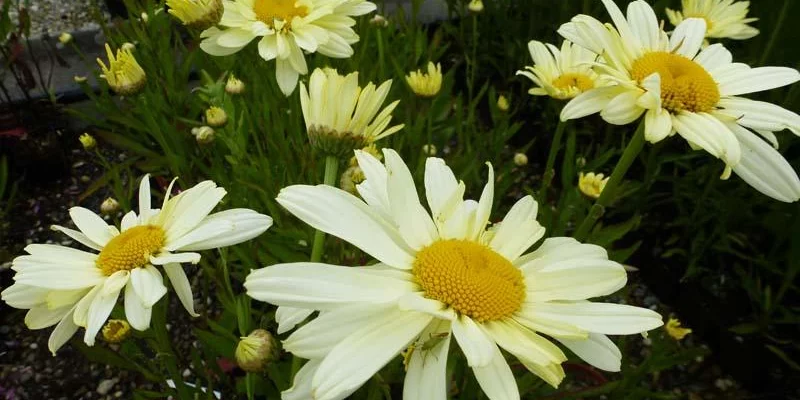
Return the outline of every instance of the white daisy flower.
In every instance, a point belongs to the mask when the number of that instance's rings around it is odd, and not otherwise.
[[[160,210],[151,208],[149,176],[144,176],[139,187],[139,215],[131,211],[123,217],[120,228],[109,225],[98,215],[82,207],[71,207],[69,215],[79,230],[54,225],[53,228],[98,253],[53,244],[31,244],[24,249],[29,254],[14,258],[12,265],[15,283],[2,292],[2,300],[14,308],[29,309],[24,322],[31,329],[41,329],[57,324],[48,341],[49,350],[54,353],[81,327],[85,328],[84,342],[91,346],[115,305],[124,288],[124,309],[127,320],[137,331],[149,328],[152,306],[168,291],[157,266],[162,266],[181,303],[192,316],[199,316],[194,310],[192,291],[187,277],[180,264],[186,262],[197,264],[201,257],[197,251],[234,245],[258,236],[271,226],[272,218],[248,209],[233,209],[210,214],[227,192],[212,181],[203,182],[170,198],[171,184]]]
[[[760,192],[781,201],[792,202],[800,199],[800,178],[776,149],[778,142],[773,132],[788,129],[800,135],[800,115],[766,102],[751,100],[738,96],[784,86],[800,80],[800,74],[796,69],[781,67],[752,68],[746,64],[733,62],[731,53],[719,43],[700,50],[706,32],[704,19],[691,18],[682,22],[669,37],[660,27],[654,11],[646,2],[640,0],[629,3],[626,18],[612,0],[603,1],[617,29],[586,15],[579,15],[560,27],[559,33],[569,40],[599,54],[604,64],[596,64],[597,69],[607,78],[616,81],[616,85],[593,89],[578,96],[565,106],[561,114],[561,120],[575,119],[599,112],[605,121],[617,125],[631,124],[644,114],[645,138],[654,144],[677,132],[695,149],[701,148],[726,163],[722,178],[728,178],[731,170]],[[759,135],[770,142],[771,146],[761,139]]]
[[[724,0],[682,0],[682,11],[676,11],[666,8],[666,13],[672,25],[677,26],[687,18],[703,18],[706,22],[707,28],[706,37],[719,39],[726,38],[740,40],[749,39],[759,34],[759,30],[748,25],[748,23],[757,21],[757,18],[747,18],[750,2],[746,1]]]
[[[534,63],[534,66],[526,66],[524,71],[517,71],[517,75],[524,75],[537,85],[529,90],[529,95],[548,96],[558,99],[570,99],[586,91],[604,85],[598,80],[599,76],[593,69],[593,64],[597,58],[596,54],[582,47],[574,45],[568,41],[563,41],[561,50],[551,44],[546,44],[533,40],[528,43],[528,48]]]
[[[276,78],[282,92],[287,96],[292,93],[297,84],[299,75],[308,73],[304,52],[312,53],[317,52],[333,58],[347,58],[353,55],[352,44],[357,42],[359,38],[352,28],[356,21],[351,17],[363,15],[377,9],[374,3],[363,0],[225,0],[224,5],[224,12],[219,26],[223,28],[213,27],[203,32],[200,47],[206,52],[215,56],[226,56],[237,52],[256,38],[261,38],[258,42],[258,53],[266,61],[276,60]]]
[[[621,265],[609,260],[603,248],[566,238],[548,238],[534,253],[522,254],[545,234],[536,219],[537,204],[530,195],[518,201],[501,222],[487,229],[494,193],[492,168],[479,201],[463,200],[465,187],[440,158],[426,159],[425,185],[430,213],[420,203],[410,171],[394,150],[384,149],[385,165],[364,151],[355,153],[367,179],[356,187],[363,200],[334,187],[297,185],[283,189],[276,200],[290,212],[313,227],[348,241],[380,261],[375,266],[349,267],[307,262],[275,265],[252,272],[244,283],[250,297],[279,305],[277,319],[282,333],[317,309],[322,313],[292,334],[284,343],[284,349],[310,361],[299,371],[293,387],[284,393],[284,399],[344,399],[404,350],[407,367],[404,389],[404,399],[445,399],[447,352],[454,337],[488,398],[519,399],[518,387],[501,348],[516,357],[531,371],[555,387],[565,376],[560,364],[567,359],[563,351],[541,334],[553,337],[594,366],[606,370],[619,370],[621,354],[606,334],[635,334],[662,326],[661,316],[650,310],[626,305],[590,302],[585,299],[612,293],[624,286],[627,274]]]

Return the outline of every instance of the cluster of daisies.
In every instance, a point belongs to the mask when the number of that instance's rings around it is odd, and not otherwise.
[[[557,30],[565,39],[561,48],[531,40],[528,46],[535,65],[518,73],[529,78],[537,85],[529,93],[569,100],[560,113],[563,121],[580,118],[597,113],[609,124],[624,125],[637,122],[644,124],[644,138],[651,143],[657,143],[676,134],[686,140],[692,149],[702,149],[725,163],[721,175],[726,180],[733,172],[758,191],[777,200],[788,202],[800,201],[800,180],[793,169],[777,150],[778,142],[775,133],[786,129],[800,135],[800,115],[768,102],[751,100],[740,96],[789,85],[800,80],[800,73],[791,67],[751,67],[746,64],[733,62],[732,53],[719,43],[709,44],[707,38],[748,39],[759,32],[747,24],[756,19],[746,17],[749,3],[730,0],[683,0],[683,12],[667,10],[669,20],[676,26],[672,32],[664,31],[654,11],[644,0],[630,2],[625,15],[612,0],[602,0],[614,25],[604,23],[588,15],[577,15]]]
[[[488,163],[488,180],[477,200],[463,198],[467,189],[441,158],[429,157],[424,165],[424,205],[409,168],[394,150],[355,150],[355,163],[363,176],[350,192],[326,185],[286,187],[276,196],[279,205],[311,227],[353,244],[376,260],[363,266],[340,266],[315,262],[276,264],[252,272],[245,279],[247,294],[253,298],[276,305],[279,335],[293,330],[282,346],[297,357],[308,360],[294,377],[294,385],[282,394],[284,399],[343,400],[391,361],[405,363],[404,399],[443,399],[448,396],[447,361],[453,339],[489,399],[520,399],[515,377],[507,360],[508,353],[529,371],[556,387],[565,376],[562,364],[568,358],[558,343],[601,371],[619,371],[622,354],[608,335],[639,335],[662,325],[662,317],[649,309],[589,300],[612,294],[627,284],[626,269],[609,259],[605,249],[572,238],[549,237],[537,221],[537,202],[530,195],[519,199],[502,219],[492,219],[495,173]],[[530,93],[569,101],[560,115],[563,121],[598,113],[611,124],[625,125],[639,120],[648,141],[655,143],[676,134],[725,162],[724,178],[732,172],[765,194],[783,201],[800,200],[800,179],[778,152],[774,133],[786,128],[800,134],[800,116],[770,103],[754,101],[738,96],[783,86],[800,79],[798,72],[790,68],[752,67],[734,61],[722,44],[704,45],[707,38],[731,37],[742,39],[758,33],[748,25],[747,8],[731,0],[685,0],[683,12],[668,12],[675,31],[665,33],[652,8],[644,0],[629,3],[626,16],[611,0],[603,0],[614,26],[580,14],[559,28],[565,40],[560,47],[533,41],[528,45],[535,64],[520,72],[538,85]],[[115,226],[109,225],[98,214],[76,206],[69,213],[77,229],[53,227],[94,252],[51,244],[31,244],[13,261],[15,283],[1,293],[10,306],[28,310],[25,322],[32,330],[54,326],[48,348],[54,353],[82,327],[84,342],[90,346],[116,306],[123,290],[122,310],[131,328],[145,331],[150,326],[152,308],[167,292],[166,280],[190,315],[196,316],[190,282],[181,264],[200,262],[198,252],[242,243],[265,232],[273,222],[268,216],[246,208],[211,213],[227,192],[208,180],[173,196],[170,184],[160,210],[151,207],[149,177],[139,185],[139,213],[131,211]],[[201,32],[203,50],[219,57],[235,53],[257,38],[258,54],[267,61],[276,60],[276,80],[286,96],[293,92],[300,76],[308,73],[305,52],[340,58],[349,57],[357,38],[353,18],[376,9],[368,0],[166,0],[171,14]],[[352,156],[354,150],[366,147],[404,127],[390,124],[396,101],[382,108],[392,82],[359,86],[357,73],[342,75],[331,69],[315,69],[308,84],[300,83],[300,98],[310,142],[330,157]],[[408,83],[433,97],[441,87],[441,66],[428,65],[428,73],[413,73]],[[594,192],[602,191],[602,175]]]

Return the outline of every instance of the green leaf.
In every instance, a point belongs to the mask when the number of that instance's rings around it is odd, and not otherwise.
[[[752,334],[761,330],[761,328],[758,324],[751,322],[743,323],[735,325],[727,329],[730,331],[737,334],[742,335]]]
[[[595,228],[587,241],[594,244],[608,248],[616,241],[620,239],[630,231],[639,225],[641,221],[641,216],[637,214],[624,223],[603,227],[598,224],[599,228]]]
[[[235,359],[235,352],[236,342],[233,341],[226,337],[221,336],[205,330],[199,329],[195,329],[194,332],[200,342],[213,352],[220,356],[231,359]]]
[[[800,371],[800,364],[799,364],[793,360],[785,353],[780,349],[774,346],[768,344],[764,346],[781,359],[791,368],[797,371]]]

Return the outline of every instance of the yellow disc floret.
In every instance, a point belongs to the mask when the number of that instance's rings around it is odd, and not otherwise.
[[[425,292],[426,297],[438,300],[453,308],[456,312],[470,317],[479,322],[496,320],[508,317],[519,309],[525,299],[525,285],[523,276],[519,269],[502,256],[484,245],[464,240],[442,240],[433,243],[419,252],[413,266],[412,273]]]
[[[564,73],[552,82],[552,85],[557,88],[563,90],[567,90],[575,88],[582,92],[588,91],[594,87],[594,82],[588,75],[577,73]]]
[[[681,55],[665,52],[650,52],[633,62],[631,73],[632,77],[640,83],[653,73],[659,73],[661,81],[661,93],[662,107],[672,112],[679,112],[685,110],[691,112],[710,112],[720,100],[720,94],[718,86],[710,74],[699,64]]]
[[[257,19],[276,29],[275,19],[282,21],[288,25],[294,17],[304,17],[309,14],[309,10],[307,6],[303,5],[296,5],[304,2],[295,0],[254,0],[253,9],[256,15]],[[276,27],[280,30],[281,26]]]
[[[109,241],[100,253],[96,261],[97,267],[101,269],[104,274],[109,276],[118,271],[126,270],[130,270],[146,265],[149,261],[150,255],[155,254],[163,247],[165,240],[165,233],[161,227],[150,225],[144,225],[131,228],[123,232]]]

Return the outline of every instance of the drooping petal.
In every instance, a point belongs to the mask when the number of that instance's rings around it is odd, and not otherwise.
[[[742,156],[740,162],[732,168],[735,173],[751,186],[760,192],[777,200],[785,202],[794,202],[800,200],[800,179],[792,167],[778,151],[751,132],[736,124],[728,124],[729,129],[737,136],[742,149]]]
[[[105,246],[113,237],[119,234],[117,228],[109,225],[99,216],[90,210],[80,207],[72,207],[69,212],[71,218],[80,231],[95,243],[101,246]]]
[[[490,343],[490,348],[492,352],[491,358],[487,364],[482,366],[472,366],[473,372],[484,393],[492,400],[518,400],[520,397],[516,381],[510,367],[495,343]]]
[[[133,328],[138,330],[143,331],[149,328],[152,311],[152,307],[147,307],[143,304],[142,300],[133,288],[133,284],[129,282],[125,287],[124,300],[124,307],[126,319]]]
[[[532,308],[531,313],[534,318],[545,320],[553,320],[570,324],[590,332],[619,335],[635,334],[651,330],[663,325],[662,318],[659,314],[649,309],[619,304],[583,302],[549,302],[547,303],[537,303],[537,306]]]
[[[299,323],[306,319],[316,311],[312,309],[305,309],[283,306],[277,308],[276,312],[275,319],[278,324],[277,332],[279,335],[287,332],[295,327]]]
[[[467,316],[462,315],[452,322],[452,331],[459,345],[467,359],[469,366],[473,367],[486,366],[491,362],[494,355],[495,344],[481,329],[476,322]]]
[[[187,311],[192,317],[196,317],[200,315],[194,311],[194,301],[191,286],[185,272],[180,264],[172,263],[164,265],[164,269],[170,282],[178,297],[181,303]]]
[[[450,345],[450,322],[434,319],[419,336],[421,343],[413,347],[408,363],[403,389],[403,400],[416,400],[420,399],[437,400],[446,400],[448,384],[446,374],[447,358]],[[444,337],[429,348],[425,348],[432,338],[440,338]]]
[[[135,292],[139,297],[145,307],[151,307],[166,294],[167,290],[163,283],[163,277],[155,267],[149,265],[143,268],[135,268],[130,273],[131,284]]]
[[[588,338],[584,339],[579,339],[557,338],[556,339],[589,364],[599,369],[612,372],[616,372],[620,371],[621,361],[621,352],[617,347],[607,336],[596,333],[590,333]]]

